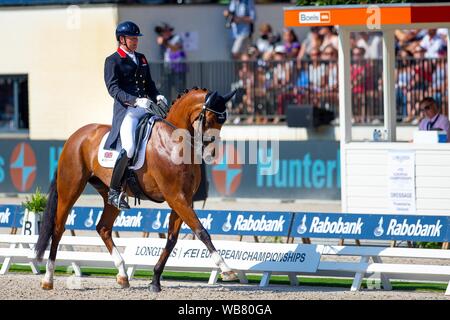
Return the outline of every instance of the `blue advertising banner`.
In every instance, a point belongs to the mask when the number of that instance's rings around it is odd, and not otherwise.
[[[205,228],[210,234],[235,235],[282,236],[288,236],[290,226],[294,215],[289,212],[261,212],[206,210],[195,210],[200,221]],[[130,231],[141,232],[166,233],[168,228],[171,209],[138,209],[134,208],[127,211],[122,211],[116,219],[114,225],[114,231]],[[102,208],[98,207],[73,207],[66,221],[66,230],[91,230],[95,231],[96,226],[100,220],[103,212]],[[0,221],[5,221],[4,223],[0,223],[0,227],[21,227],[20,219],[23,215],[22,207],[17,205],[12,205],[8,206],[0,206]],[[180,233],[192,233],[191,229],[183,222]]]
[[[8,228],[16,227],[16,228],[21,226],[21,221],[20,220],[23,215],[23,209],[21,206],[15,205],[0,205],[0,227],[10,227]]]
[[[317,140],[319,141],[280,141],[276,144],[268,143],[261,141],[225,141],[225,153],[218,158],[215,164],[206,166],[206,173],[209,184],[209,197],[240,198],[313,199],[340,199],[340,163],[339,142],[333,141]],[[51,140],[0,140],[0,193],[33,193],[38,186],[43,192],[47,191],[54,176],[63,147],[65,141]],[[88,184],[84,190],[84,194],[97,194],[96,190]],[[229,159],[241,159],[235,163]]]
[[[225,151],[223,155],[219,155],[216,164],[207,166],[208,178],[211,182],[209,191],[209,195],[214,197],[247,198],[309,199],[340,199],[340,158],[339,141],[313,140],[308,141],[281,141],[277,144],[269,143],[262,141],[226,141]],[[242,163],[232,163],[231,159],[239,159]]]
[[[103,208],[97,207],[73,207],[66,222],[66,229],[71,230],[95,230],[97,225],[101,218],[103,212]],[[149,216],[151,210],[139,209],[131,209],[127,211],[121,211],[114,223],[114,231],[144,231],[143,227],[145,219],[150,219]]]
[[[396,240],[446,242],[450,241],[450,216],[389,215],[371,214],[351,214],[329,213],[297,212],[229,211],[222,210],[196,210],[199,219],[209,234],[221,235],[284,236],[310,238],[364,239],[369,240]],[[153,233],[166,233],[168,229],[170,213],[170,209],[140,209],[134,208],[127,211],[122,211],[116,219],[114,226],[114,231],[148,232]],[[94,230],[102,215],[102,207],[74,207],[67,218],[66,229],[71,230]],[[0,227],[21,227],[24,211],[21,205],[0,205]],[[183,223],[180,233],[192,233],[191,229]]]
[[[287,236],[289,231],[289,227],[293,218],[293,214],[289,212],[260,212],[211,210],[195,210],[202,224],[208,232],[212,234],[229,235],[246,235],[269,236]],[[148,232],[167,232],[169,222],[170,210],[156,209],[147,216],[151,219],[147,219],[144,229]],[[180,233],[189,233],[193,231],[183,222]]]
[[[196,210],[199,220],[208,232],[212,234],[246,235],[287,236],[289,227],[294,215],[288,212],[257,212],[204,210]],[[160,233],[166,233],[168,230],[170,213],[170,209],[136,209],[134,208],[127,211],[122,211],[117,218],[114,224],[114,230],[119,231],[140,231]],[[94,230],[102,214],[102,208],[80,207],[74,207],[69,215],[66,225],[67,230]],[[183,222],[180,233],[192,233],[191,229]]]
[[[450,239],[449,229],[450,217],[444,216],[388,215],[372,214],[342,214],[338,213],[330,214],[326,213],[296,212],[291,234],[292,237],[315,238],[331,238],[354,239],[381,240],[398,240],[421,241],[445,242]]]

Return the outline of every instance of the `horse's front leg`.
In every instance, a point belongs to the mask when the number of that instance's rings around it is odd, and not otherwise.
[[[186,224],[190,227],[197,237],[200,240],[204,243],[211,254],[213,260],[216,265],[220,268],[221,272],[222,280],[227,281],[232,281],[238,278],[236,274],[226,263],[215,248],[212,242],[209,234],[206,230],[201,223],[192,207],[185,203],[175,202],[174,204],[169,204],[178,214]]]
[[[153,292],[161,292],[160,278],[168,258],[176,244],[181,226],[183,221],[173,209],[170,216],[168,234],[166,245],[157,263],[154,268],[154,274],[149,289]]]

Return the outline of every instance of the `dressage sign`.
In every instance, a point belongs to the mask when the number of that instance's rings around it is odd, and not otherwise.
[[[251,243],[241,242],[237,244],[235,241],[225,241],[215,240],[214,244],[217,250],[230,268],[237,270],[254,271],[315,272],[317,271],[323,246],[295,244],[257,243]],[[208,250],[202,242],[189,240],[179,240],[172,252],[166,266],[171,267],[187,267],[211,269],[217,268]],[[136,239],[126,247],[124,257],[127,265],[138,265],[142,266],[149,265],[154,266],[157,262],[166,244],[166,240],[162,239],[146,238]]]

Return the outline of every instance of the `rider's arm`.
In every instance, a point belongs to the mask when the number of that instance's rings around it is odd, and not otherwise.
[[[105,61],[104,74],[104,79],[109,93],[114,99],[119,101],[122,105],[131,106],[135,104],[137,97],[127,93],[119,87],[118,74],[117,69],[118,71],[118,66],[116,62],[111,58],[107,58]]]

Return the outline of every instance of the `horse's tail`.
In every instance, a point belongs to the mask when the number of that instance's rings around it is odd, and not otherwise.
[[[57,210],[58,199],[57,186],[57,169],[56,171],[53,180],[50,185],[48,198],[46,207],[43,214],[43,220],[40,227],[40,231],[37,243],[35,247],[36,255],[36,259],[41,262],[46,249],[48,245],[50,239],[53,234],[55,226],[55,218]]]

